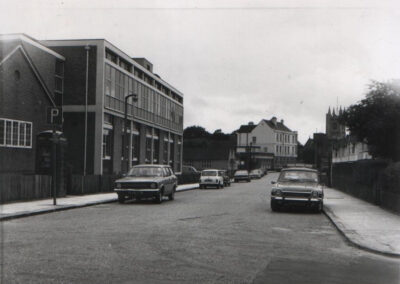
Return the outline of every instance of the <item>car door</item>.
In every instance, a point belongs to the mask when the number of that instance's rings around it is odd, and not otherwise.
[[[169,194],[171,191],[171,174],[168,168],[166,167],[163,168],[164,174],[164,192],[165,194]]]

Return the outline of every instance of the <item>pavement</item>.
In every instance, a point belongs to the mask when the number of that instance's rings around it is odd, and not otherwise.
[[[362,249],[387,256],[396,257],[400,257],[400,215],[391,212],[342,192],[331,188],[324,188],[325,195],[324,202],[324,212],[338,230],[345,238],[350,243]]]
[[[361,249],[375,253],[393,257],[400,257],[400,215],[396,214],[332,188],[325,188],[324,213],[348,242]],[[61,198],[57,198],[57,205],[53,205],[53,199],[48,199],[23,202],[18,202],[0,205],[0,221],[65,210],[89,206],[106,203],[117,202],[117,195],[114,193],[103,193],[78,196],[69,196]],[[177,192],[197,189],[199,184],[178,185]]]
[[[32,201],[18,202],[11,203],[0,205],[0,221],[8,220],[42,214],[53,212],[66,210],[107,203],[116,202],[118,199],[116,193],[113,192],[109,193],[93,194],[77,196],[69,196],[57,198],[57,205],[53,205],[53,199],[45,199]],[[199,188],[199,183],[193,184],[178,185],[177,192],[185,191]]]

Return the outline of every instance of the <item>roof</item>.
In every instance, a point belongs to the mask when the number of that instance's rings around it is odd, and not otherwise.
[[[256,127],[258,126],[256,125],[241,125],[241,127],[235,132],[240,133],[249,133]]]
[[[277,121],[275,125],[271,120],[269,120],[263,119],[264,122],[268,124],[267,125],[273,129],[283,131],[291,131],[289,132],[293,131],[291,130],[287,127],[281,122],[279,122]]]

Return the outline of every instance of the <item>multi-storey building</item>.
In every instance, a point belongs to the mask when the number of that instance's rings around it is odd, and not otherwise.
[[[46,117],[47,109],[62,105],[63,94],[64,68],[65,57],[50,49],[36,40],[23,34],[0,35],[0,173],[12,173],[31,174],[35,173],[36,161],[39,149],[36,138],[39,134],[53,128],[49,124]]]
[[[100,174],[117,173],[122,172],[125,168],[139,163],[158,164],[170,164],[175,171],[180,171],[182,155],[183,111],[183,94],[160,77],[154,73],[152,64],[144,58],[132,58],[105,39],[83,40],[59,40],[41,41],[45,46],[66,57],[64,76],[65,80],[64,89],[63,111],[64,119],[63,130],[68,141],[67,160],[74,173]],[[133,102],[131,98],[128,100],[126,137],[124,126],[124,117],[125,113],[124,100],[129,94],[137,94],[138,98],[137,102]]]
[[[243,164],[253,161],[251,168],[259,167],[264,168],[281,168],[289,163],[293,163],[296,162],[297,154],[297,132],[291,130],[285,125],[282,119],[279,123],[276,117],[269,120],[263,119],[256,125],[250,122],[248,125],[243,125],[236,131],[237,137],[237,149],[236,151]]]

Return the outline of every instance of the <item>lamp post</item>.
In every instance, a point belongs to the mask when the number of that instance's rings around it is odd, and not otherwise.
[[[125,97],[125,102],[124,107],[125,105],[124,112],[125,116],[124,117],[124,134],[122,144],[123,152],[122,150],[123,160],[123,168],[122,170],[126,172],[129,168],[128,162],[129,160],[126,156],[127,145],[125,145],[127,138],[127,129],[128,121],[127,117],[128,115],[127,111],[128,107],[128,99],[132,97],[132,103],[135,102],[137,102],[138,98],[138,95],[136,94],[130,94]],[[132,109],[132,118],[133,116],[133,107]]]

